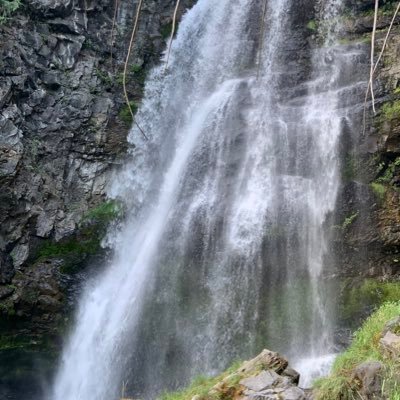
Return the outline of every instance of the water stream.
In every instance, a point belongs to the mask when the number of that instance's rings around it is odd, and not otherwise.
[[[159,391],[183,384],[199,373],[215,373],[226,367],[233,359],[253,356],[264,347],[283,352],[304,374],[304,384],[329,365],[334,351],[333,334],[334,312],[322,276],[329,250],[329,235],[325,223],[334,209],[339,185],[338,144],[347,110],[340,106],[340,98],[347,89],[343,76],[356,56],[335,45],[337,17],[341,10],[341,1],[327,0],[308,7],[324,33],[319,48],[303,50],[303,59],[296,46],[305,40],[295,31],[300,29],[296,14],[300,5],[294,0],[267,1],[265,28],[261,30],[262,0],[199,0],[181,21],[167,72],[162,65],[152,71],[147,81],[144,99],[136,119],[151,140],[138,144],[139,134],[134,128],[129,136],[137,146],[132,160],[115,179],[110,194],[123,199],[130,210],[123,228],[111,238],[116,255],[103,273],[89,283],[81,300],[74,329],[65,348],[50,398],[54,400],[117,399],[122,381],[127,381],[131,392],[152,399]]]

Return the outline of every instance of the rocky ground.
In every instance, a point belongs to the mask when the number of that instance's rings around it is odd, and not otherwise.
[[[205,379],[204,381],[194,382],[192,386],[179,392],[166,394],[162,398],[162,400],[248,400],[305,400],[311,398],[311,392],[298,387],[300,374],[289,366],[288,361],[277,353],[265,349],[258,356],[251,360],[246,361],[239,366],[231,368],[220,376],[216,378]]]

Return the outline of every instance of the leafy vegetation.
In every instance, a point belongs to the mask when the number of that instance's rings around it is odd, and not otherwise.
[[[114,200],[109,200],[109,201],[102,203],[96,207],[88,211],[83,217],[82,222],[87,222],[85,221],[91,220],[98,223],[107,224],[116,218],[121,217],[123,212],[122,205],[118,202]]]
[[[383,282],[375,279],[365,279],[357,285],[355,285],[353,280],[350,281],[350,285],[348,285],[348,281],[344,281],[343,291],[340,308],[340,314],[341,318],[357,325],[359,319],[364,316],[365,312],[380,306],[386,302],[398,301],[400,298],[400,282],[395,282],[387,281]]]
[[[0,23],[2,23],[8,19],[21,5],[21,0],[0,0]]]
[[[371,188],[375,195],[381,203],[382,202],[384,201],[387,189],[386,186],[380,183],[376,182],[372,182],[370,185]]]
[[[379,177],[376,181],[376,182],[380,183],[389,184],[393,178],[398,167],[400,167],[400,157],[397,157],[395,160],[388,165],[382,176]]]
[[[97,254],[101,248],[101,241],[105,235],[106,229],[110,222],[122,216],[123,211],[120,203],[110,200],[88,211],[81,220],[81,226],[77,234],[58,242],[49,241],[44,243],[38,250],[36,256],[38,261],[51,258],[59,258],[63,260],[63,265],[60,270],[64,273],[73,273],[79,270],[80,265],[88,257]]]
[[[107,72],[102,70],[98,68],[97,67],[96,72],[95,70],[96,74],[99,79],[103,84],[108,86],[112,84],[112,80],[108,73]]]
[[[357,211],[345,219],[342,225],[342,229],[345,230],[351,225],[353,224],[353,223],[357,218],[359,214],[359,212]]]
[[[312,31],[316,31],[317,29],[317,24],[315,20],[311,20],[307,23],[306,27],[308,27],[306,28]]]
[[[160,32],[163,39],[165,39],[165,40],[169,38],[172,32],[172,22],[167,24],[162,27]]]
[[[400,388],[393,377],[397,377],[400,371],[398,362],[392,360],[385,357],[379,349],[379,339],[386,323],[395,317],[400,316],[400,301],[384,303],[363,325],[355,334],[352,345],[342,354],[336,359],[331,376],[317,380],[314,384],[316,400],[354,400],[358,398],[357,391],[358,388],[357,383],[353,378],[353,371],[356,366],[364,362],[373,360],[382,362],[385,367],[384,372],[384,383],[382,390],[387,398],[394,400],[400,397]]]
[[[387,120],[391,120],[395,118],[400,118],[400,100],[396,100],[390,103],[385,103],[382,108],[382,114],[384,119]]]
[[[128,125],[132,123],[133,121],[132,115],[129,108],[127,104],[125,104],[120,110],[118,115],[121,120],[126,124]],[[131,101],[129,103],[131,107],[133,114],[137,113],[138,107],[136,103],[137,102]]]
[[[341,173],[343,178],[346,182],[354,180],[357,174],[357,169],[358,165],[357,161],[356,156],[352,154],[348,154],[345,159],[345,160],[342,165],[342,169]]]
[[[352,225],[357,218],[359,214],[359,211],[357,211],[352,214],[344,219],[343,223],[340,225],[336,225],[332,227],[335,229],[345,231]]]

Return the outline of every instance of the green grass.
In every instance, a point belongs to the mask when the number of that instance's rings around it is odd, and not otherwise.
[[[221,399],[221,396],[217,394],[213,395],[214,396],[208,394],[214,386],[219,382],[231,375],[233,376],[229,381],[229,385],[236,386],[241,378],[239,375],[232,375],[235,371],[237,371],[243,362],[238,362],[232,363],[232,366],[223,373],[219,375],[214,377],[210,377],[200,376],[194,379],[188,388],[183,389],[175,392],[167,392],[160,396],[158,400],[191,400],[194,396],[198,395],[202,399],[213,400],[217,400]]]
[[[353,224],[353,223],[357,218],[359,214],[359,212],[357,211],[345,219],[341,227],[342,227],[343,230],[345,230],[350,226]]]
[[[306,27],[308,27],[306,28],[312,31],[316,31],[317,29],[317,24],[315,20],[311,20],[307,23]]]
[[[371,188],[377,199],[381,202],[383,202],[385,198],[387,189],[386,186],[381,183],[376,182],[372,182],[370,185]]]
[[[382,390],[389,399],[396,399],[400,394],[399,388],[394,377],[397,377],[400,371],[398,362],[385,358],[379,349],[379,341],[383,330],[387,322],[400,315],[400,303],[397,298],[397,302],[388,302],[384,304],[366,320],[362,327],[355,334],[351,346],[335,360],[332,373],[329,377],[318,379],[314,384],[316,400],[354,400],[358,398],[356,384],[352,378],[354,368],[365,361],[381,361],[385,367],[384,372],[384,384]]]
[[[90,256],[97,254],[101,249],[101,242],[106,232],[107,226],[113,221],[121,217],[123,212],[121,204],[113,199],[100,204],[87,212],[83,217],[80,223],[80,228],[77,234],[57,242],[47,241],[40,246],[36,254],[36,261],[54,258],[60,258],[63,262],[60,272],[71,274],[78,271],[83,262]]]
[[[385,103],[382,108],[382,113],[384,120],[391,120],[396,118],[400,118],[400,99],[389,103]]]
[[[351,284],[350,288],[345,281],[344,288],[344,294],[341,302],[340,315],[343,319],[357,323],[359,318],[364,314],[366,309],[376,308],[382,305],[383,303],[397,301],[400,299],[400,282],[383,282],[373,279],[366,279],[358,285]]]
[[[118,202],[114,200],[109,200],[93,208],[86,213],[82,218],[82,222],[92,221],[102,223],[108,223],[116,219],[122,215],[122,205]]]
[[[400,157],[397,157],[393,162],[389,163],[386,169],[383,174],[375,182],[389,184],[394,177],[395,173],[396,173],[397,167],[400,167]]]

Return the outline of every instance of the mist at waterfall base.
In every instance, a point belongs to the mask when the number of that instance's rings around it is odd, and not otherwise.
[[[329,252],[329,230],[325,227],[334,210],[340,181],[338,147],[343,122],[348,118],[349,109],[339,106],[341,97],[348,92],[345,72],[353,68],[357,52],[348,52],[334,44],[341,1],[331,0],[301,6],[294,0],[268,0],[264,25],[260,20],[263,2],[252,0],[200,0],[182,19],[166,73],[164,65],[154,69],[148,78],[143,102],[136,119],[151,140],[140,142],[140,133],[134,128],[130,134],[131,142],[137,144],[131,160],[115,178],[110,194],[123,200],[130,209],[122,230],[109,236],[116,254],[103,273],[89,283],[81,299],[74,329],[65,347],[57,375],[49,398],[53,400],[110,399],[119,397],[122,382],[128,382],[128,391],[143,398],[153,398],[163,390],[179,387],[198,374],[215,374],[235,360],[254,356],[264,347],[281,352],[304,374],[303,384],[329,367],[334,353],[335,289],[321,277],[334,258]],[[305,23],[303,15],[314,15],[322,29],[325,43],[317,49],[304,48]]]

